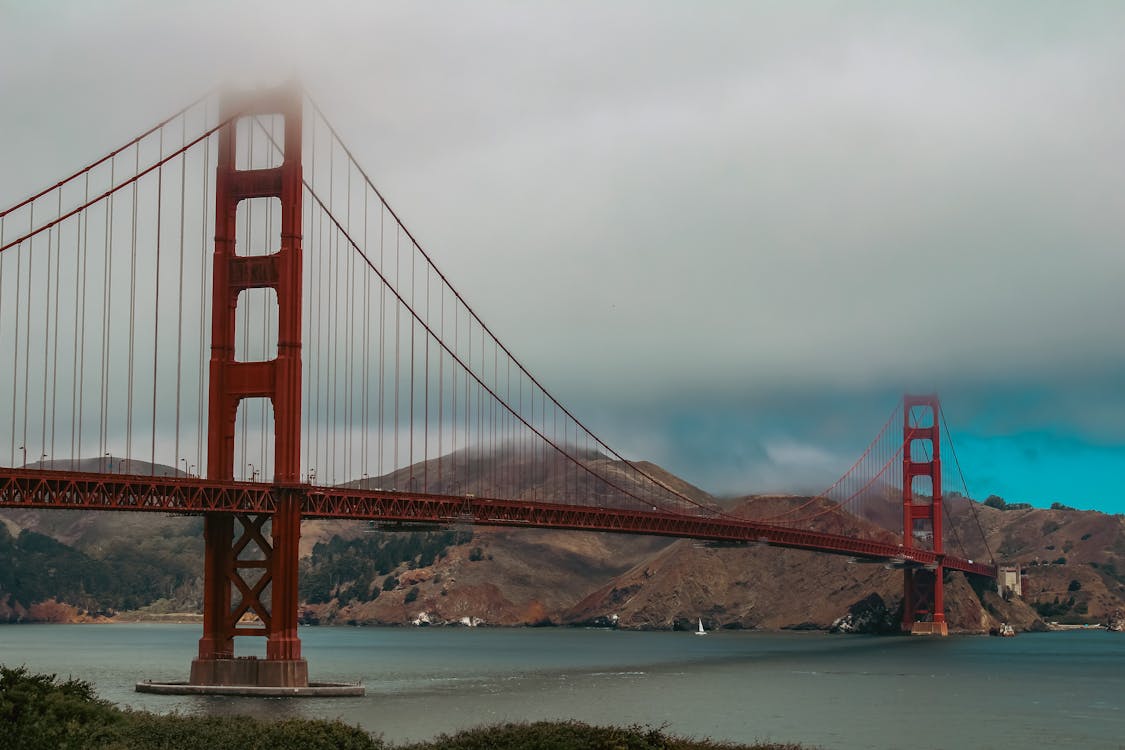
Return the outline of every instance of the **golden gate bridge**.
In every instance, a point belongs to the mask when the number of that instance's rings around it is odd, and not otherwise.
[[[0,374],[0,507],[173,513],[204,516],[204,630],[188,681],[194,686],[304,688],[310,684],[298,634],[298,545],[302,518],[331,518],[426,524],[474,524],[658,535],[804,549],[882,562],[903,569],[903,630],[945,635],[943,577],[946,570],[995,578],[995,562],[983,563],[945,551],[942,495],[944,417],[937,396],[906,396],[850,470],[820,494],[790,503],[730,513],[646,464],[620,455],[550,393],[498,338],[450,282],[363,170],[315,102],[293,84],[265,91],[207,95],[101,158],[0,213],[0,339],[9,364]],[[236,639],[265,638],[264,660],[236,659]]]

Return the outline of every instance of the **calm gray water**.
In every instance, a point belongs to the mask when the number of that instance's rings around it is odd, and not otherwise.
[[[665,725],[676,734],[740,741],[763,739],[794,741],[827,748],[1125,748],[1125,635],[1096,631],[1021,635],[1015,638],[957,637],[942,639],[719,632],[700,638],[687,633],[644,633],[569,629],[301,628],[312,679],[365,682],[366,697],[342,699],[247,699],[150,696],[132,692],[137,679],[184,680],[200,633],[198,625],[118,624],[112,625],[27,625],[0,627],[0,663],[92,680],[103,697],[122,705],[193,714],[220,713],[339,718],[395,740],[428,738],[438,733],[496,721],[572,718],[594,723]]]

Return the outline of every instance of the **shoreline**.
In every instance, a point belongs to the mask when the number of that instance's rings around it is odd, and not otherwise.
[[[444,629],[481,628],[493,630],[518,629],[581,629],[618,630],[624,632],[694,632],[689,630],[678,630],[674,628],[606,627],[584,624],[521,624],[511,625],[483,623],[470,626],[459,622],[415,624],[409,622],[395,623],[348,623],[315,624],[301,623],[300,628],[386,628],[390,629],[411,628],[429,628]],[[0,622],[0,626],[41,625],[80,625],[161,624],[178,625],[203,624],[203,616],[199,613],[176,613],[135,615],[130,612],[112,616],[81,616],[73,619]],[[905,633],[893,633],[835,632],[828,628],[790,628],[770,629],[748,628],[721,628],[708,633],[726,632],[775,634],[794,633],[817,633],[825,635],[878,635],[895,637],[909,635]],[[1119,632],[1103,623],[1062,624],[1050,621],[1042,632],[1100,631]],[[949,630],[949,636],[989,636],[990,632],[982,630]]]

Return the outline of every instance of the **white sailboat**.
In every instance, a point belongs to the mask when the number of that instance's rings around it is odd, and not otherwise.
[[[694,634],[698,636],[703,636],[708,634],[704,629],[701,617],[698,622],[698,628]]]

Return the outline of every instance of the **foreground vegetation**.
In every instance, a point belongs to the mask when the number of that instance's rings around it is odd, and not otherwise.
[[[739,745],[680,739],[665,734],[661,729],[596,727],[574,722],[543,722],[476,728],[417,744],[394,746],[340,721],[306,720],[264,721],[246,717],[191,717],[122,710],[96,696],[90,683],[72,679],[60,682],[55,676],[30,674],[25,668],[0,668],[0,748],[19,748],[23,750],[84,750],[88,748],[111,750],[212,750],[229,747],[250,750],[392,750],[630,750],[801,750],[795,745]]]

